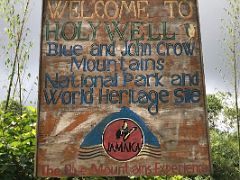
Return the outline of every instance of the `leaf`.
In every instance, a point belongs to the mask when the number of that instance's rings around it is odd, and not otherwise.
[[[10,146],[15,148],[19,146],[20,144],[20,142],[19,141],[15,141],[11,143]]]

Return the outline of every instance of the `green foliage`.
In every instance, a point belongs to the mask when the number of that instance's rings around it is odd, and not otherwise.
[[[84,177],[84,178],[81,178],[82,180],[114,180],[115,178],[114,177]],[[74,178],[72,180],[77,180],[77,178],[75,179]],[[63,180],[62,178],[61,180]],[[79,178],[79,179],[81,179]]]
[[[220,129],[218,130],[225,131],[236,131],[236,113],[237,115],[236,109],[234,103],[234,99],[231,93],[227,93],[219,92],[218,93],[209,95],[207,97],[207,107],[209,124],[211,128]]]
[[[236,122],[237,111],[236,108],[235,108],[231,106],[229,107],[225,107],[224,110],[224,115],[228,120],[230,127],[234,128],[234,126],[236,130],[235,122]]]
[[[214,179],[219,180],[217,179],[225,180],[234,179],[238,179],[240,174],[238,170],[238,142],[237,135],[224,132],[221,132],[217,130],[211,130],[210,136],[211,138],[211,142],[212,158],[214,173],[213,175]]]
[[[238,163],[238,139],[236,131],[232,131],[235,133],[228,132],[230,131],[225,131],[221,128],[217,129],[217,127],[210,124],[212,128],[210,132],[211,145],[213,169],[214,171],[213,178],[217,180],[219,179],[224,180],[234,179],[238,179],[240,175],[238,168],[239,164]],[[236,115],[236,111],[234,107],[233,98],[230,93],[219,93],[212,95],[208,95],[208,108],[209,122],[212,123],[214,119],[215,124],[223,124],[233,129]],[[222,117],[220,119],[219,116],[221,113]]]
[[[215,94],[211,94],[207,96],[207,103],[208,119],[211,127],[215,127],[215,120],[219,115],[221,112],[223,108],[223,106],[221,98],[219,97]]]
[[[146,177],[148,176],[136,177],[134,176],[130,177],[130,179],[135,180],[211,180],[213,179],[209,176],[205,177],[201,176],[191,177],[193,178],[188,177],[184,177],[179,175],[175,176],[162,176]]]
[[[20,111],[21,113],[21,110],[25,109],[26,111],[26,108],[22,106],[16,101],[12,99],[10,99],[9,102],[9,109],[5,112],[10,112],[12,116],[19,116],[21,115]],[[0,104],[0,108],[3,109],[4,109],[4,107],[6,103],[6,101],[4,101]]]
[[[36,133],[35,129],[37,116],[36,109],[31,107],[27,107],[23,108],[23,114],[20,116],[19,111],[20,105],[14,101],[10,101],[10,107],[8,112],[4,113],[2,107],[0,110],[0,179],[4,180],[25,179],[23,180],[33,179],[34,157],[35,148],[36,142],[35,137]]]
[[[157,176],[151,177],[145,176],[137,177],[134,176],[130,177],[130,179],[135,180],[181,180],[184,178],[181,176],[175,176],[171,177],[165,176]]]
[[[240,45],[240,4],[239,0],[227,0],[228,4],[228,7],[224,10],[227,14],[228,19],[223,20],[222,22],[223,26],[222,27],[224,31],[224,37],[226,37],[222,40],[225,46],[224,47],[224,51],[226,55],[226,60],[229,65],[231,69],[232,81],[232,90],[234,93],[235,99],[233,108],[225,110],[226,115],[228,115],[233,122],[234,118],[237,126],[237,128],[238,152],[238,162],[239,166],[238,169],[240,172],[240,121],[239,100],[239,86],[240,80],[239,82],[240,73],[239,68],[240,70],[240,53],[239,49]],[[240,179],[240,175],[238,178]]]
[[[4,26],[5,36],[3,36],[3,42],[1,42],[1,49],[5,64],[6,68],[9,70],[8,79],[8,86],[6,102],[5,109],[9,109],[8,108],[9,99],[18,97],[21,105],[24,99],[22,92],[25,90],[22,81],[29,78],[29,76],[26,76],[26,66],[29,59],[29,51],[33,44],[27,40],[28,34],[30,29],[26,27],[26,23],[28,18],[28,14],[29,4],[30,0],[0,0],[0,19]]]

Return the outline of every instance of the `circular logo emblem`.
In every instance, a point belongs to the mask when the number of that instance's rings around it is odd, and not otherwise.
[[[143,146],[143,134],[141,129],[133,120],[129,119],[118,119],[108,124],[103,133],[103,146],[107,154],[114,159],[120,161],[126,161],[131,159],[137,156],[140,152]]]

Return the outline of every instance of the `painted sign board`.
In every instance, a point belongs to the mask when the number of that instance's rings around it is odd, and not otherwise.
[[[64,176],[116,176],[139,175],[207,174],[211,172],[206,114],[204,78],[197,0],[125,0],[121,1],[109,0],[44,0],[43,5],[39,95],[39,114],[37,140],[36,171],[37,176],[43,177]]]

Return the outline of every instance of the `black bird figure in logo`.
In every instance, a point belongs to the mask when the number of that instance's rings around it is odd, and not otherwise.
[[[122,137],[123,137],[123,141],[126,141],[133,132],[137,130],[137,127],[134,127],[131,129],[128,128],[128,125],[126,121],[125,120],[122,126],[116,133],[116,138],[119,139]]]

